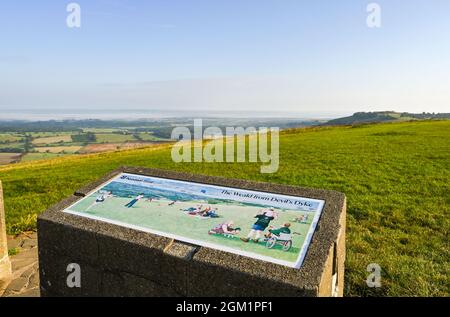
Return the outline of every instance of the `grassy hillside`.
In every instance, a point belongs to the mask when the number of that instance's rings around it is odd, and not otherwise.
[[[8,231],[12,233],[35,227],[35,215],[81,186],[121,165],[132,165],[170,169],[230,177],[338,190],[346,193],[348,200],[348,222],[346,280],[346,295],[389,295],[393,296],[418,295],[426,296],[437,295],[450,296],[450,257],[449,236],[450,222],[450,121],[426,121],[421,122],[393,123],[347,127],[327,127],[286,131],[281,137],[280,152],[280,168],[277,174],[259,174],[260,164],[202,163],[172,163],[168,146],[78,157],[57,158],[49,161],[24,163],[0,168],[0,178],[4,183]],[[371,263],[378,263],[382,268],[382,288],[372,290],[366,286],[366,266]]]
[[[372,123],[383,122],[399,122],[419,120],[429,120],[436,119],[440,120],[445,119],[450,119],[450,113],[423,113],[417,114],[404,112],[386,111],[381,111],[377,112],[359,112],[355,113],[351,116],[331,120],[323,125],[352,125]]]

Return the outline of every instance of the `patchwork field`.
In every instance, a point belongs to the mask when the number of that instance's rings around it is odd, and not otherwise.
[[[9,150],[5,152],[20,152],[24,151],[25,145],[24,143],[17,142],[14,142],[10,143],[0,143],[0,149],[7,149]]]
[[[65,154],[45,153],[27,153],[22,157],[21,162],[28,162],[33,161],[46,160],[64,156]]]
[[[116,143],[94,144],[90,144],[82,148],[79,152],[80,153],[84,154],[106,152],[128,149],[147,147],[153,146],[153,144],[149,143],[128,142],[126,143]]]
[[[118,122],[102,121],[95,122],[89,121],[78,121],[79,127],[76,122],[70,121],[64,122],[49,121],[47,122],[29,122],[25,123],[21,122],[16,123],[0,122],[3,129],[0,133],[0,153],[22,153],[23,162],[58,157],[50,154],[84,154],[105,152],[150,146],[154,143],[170,141],[163,137],[154,135],[167,134],[169,128],[165,122],[161,127],[160,123],[148,122],[142,122],[142,126],[138,123],[134,122],[135,126],[130,122],[122,122],[125,123],[131,123],[130,127],[107,127],[106,125],[110,124],[116,126]],[[0,165],[4,165],[21,161],[5,159],[0,161]],[[83,128],[84,125],[88,125],[95,126],[97,123],[98,127]],[[49,155],[39,157],[38,153],[46,153]]]
[[[69,135],[72,133],[67,131],[49,132],[41,131],[39,132],[30,132],[30,133],[34,138],[41,137],[51,137],[57,135],[59,136],[64,135]]]
[[[0,143],[12,142],[16,142],[22,140],[23,138],[24,137],[15,134],[9,133],[3,134],[5,133],[0,133]]]
[[[118,131],[118,129],[116,128],[83,128],[83,132],[88,133],[86,132],[95,133],[111,133],[111,134]]]
[[[10,234],[36,228],[36,215],[82,186],[122,165],[152,167],[233,178],[237,178],[342,191],[347,195],[348,203],[347,253],[345,279],[345,295],[350,296],[450,296],[450,246],[449,242],[450,218],[450,121],[420,121],[416,122],[378,124],[350,127],[331,127],[289,130],[280,135],[280,168],[276,174],[259,174],[261,163],[174,163],[171,158],[170,146],[164,145],[127,151],[58,158],[48,161],[24,163],[0,167],[0,177],[4,185],[7,228]],[[382,288],[369,288],[365,282],[368,275],[367,266],[372,263],[378,263],[382,269]]]
[[[36,145],[42,145],[59,143],[64,142],[62,143],[68,142],[72,142],[72,139],[70,135],[59,135],[61,136],[43,137],[35,138],[32,143]]]
[[[133,135],[129,134],[106,133],[97,133],[95,135],[97,143],[121,143],[129,141],[136,141],[136,139]]]
[[[0,153],[0,165],[4,164],[8,164],[14,162],[18,160],[20,160],[21,153]]]
[[[40,153],[47,153],[45,152],[52,153],[75,153],[82,149],[82,146],[49,146],[45,147],[35,147],[34,150]]]
[[[161,141],[164,140],[156,136],[151,133],[150,133],[142,132],[144,133],[139,133],[138,136],[142,141]]]

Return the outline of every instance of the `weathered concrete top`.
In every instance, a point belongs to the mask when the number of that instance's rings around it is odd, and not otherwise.
[[[195,263],[201,266],[213,266],[219,271],[223,269],[229,272],[238,272],[237,276],[247,275],[272,284],[292,285],[296,289],[302,289],[313,292],[318,288],[329,256],[330,250],[337,239],[340,229],[340,220],[345,208],[346,199],[344,194],[334,191],[310,189],[292,186],[256,182],[160,170],[130,167],[121,167],[102,178],[76,191],[73,195],[55,205],[39,216],[39,222],[49,222],[62,225],[63,228],[73,228],[91,233],[90,237],[94,240],[96,235],[122,240],[144,249],[151,249],[172,256],[182,258],[190,263]],[[82,217],[61,212],[66,208],[82,198],[115,176],[123,172],[214,185],[231,187],[250,190],[324,200],[325,204],[301,269],[292,268],[204,247],[198,247],[175,242],[168,238]],[[86,250],[86,257],[96,258],[98,251],[93,240],[92,250]],[[60,247],[65,249],[71,242],[66,240]]]

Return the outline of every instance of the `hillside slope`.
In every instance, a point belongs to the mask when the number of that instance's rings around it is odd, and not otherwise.
[[[35,227],[35,215],[64,197],[69,195],[77,188],[121,165],[131,165],[169,169],[229,177],[338,190],[346,193],[348,200],[348,225],[346,275],[346,295],[360,296],[373,295],[386,295],[395,296],[416,295],[429,296],[433,295],[448,296],[450,280],[448,232],[450,228],[450,121],[428,121],[422,122],[393,123],[347,127],[329,127],[293,130],[287,131],[281,136],[280,151],[280,168],[277,174],[259,174],[260,164],[252,163],[173,163],[170,156],[170,147],[163,147],[77,157],[58,158],[53,160],[0,167],[0,178],[4,183],[8,230],[12,233]],[[367,266],[371,263],[378,263],[382,269],[382,288],[372,290],[366,286]]]
[[[423,113],[417,114],[404,112],[384,111],[377,112],[359,112],[355,113],[351,116],[340,118],[334,119],[327,122],[322,125],[352,125],[372,123],[385,122],[398,122],[420,120],[450,119],[450,113]]]

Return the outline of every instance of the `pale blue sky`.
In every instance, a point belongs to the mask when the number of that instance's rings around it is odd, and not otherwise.
[[[61,109],[85,108],[97,110],[122,108],[171,110],[264,111],[333,112],[347,112],[373,110],[425,111],[450,112],[450,0],[391,0],[377,1],[382,7],[382,28],[372,30],[366,26],[366,5],[372,1],[352,0],[149,0],[80,0],[82,25],[79,30],[66,27],[66,5],[71,1],[29,0],[11,0],[0,3],[0,109],[50,108]]]

